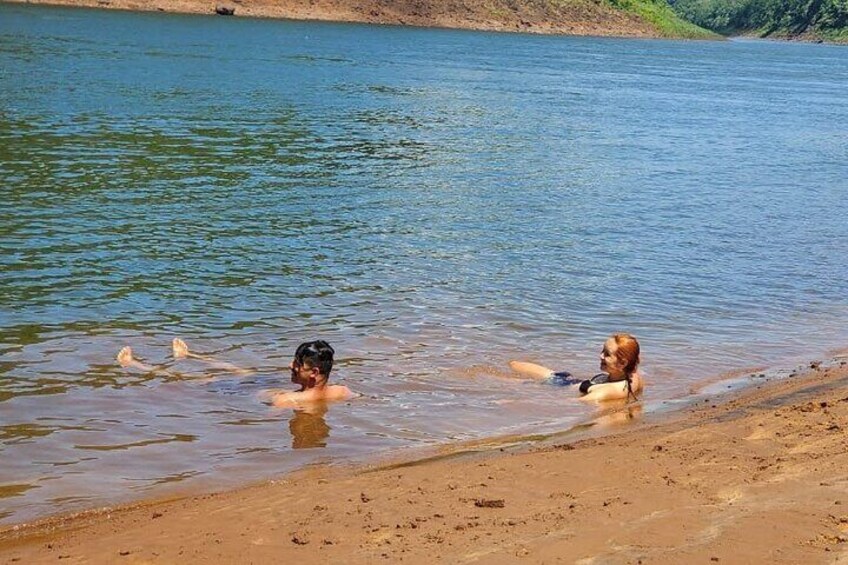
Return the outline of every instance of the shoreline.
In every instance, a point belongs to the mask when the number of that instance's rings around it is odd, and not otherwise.
[[[786,358],[783,363],[775,367],[752,367],[720,373],[692,384],[688,390],[677,395],[658,399],[647,398],[631,405],[613,401],[596,407],[593,413],[568,423],[565,428],[550,424],[543,429],[526,427],[512,431],[501,430],[471,438],[417,446],[411,445],[369,454],[362,453],[349,455],[347,461],[340,458],[326,458],[282,471],[278,474],[247,479],[217,487],[208,482],[203,486],[193,485],[162,493],[155,493],[91,505],[87,507],[42,514],[5,523],[0,522],[0,538],[12,531],[47,528],[69,521],[85,520],[89,517],[112,512],[119,512],[136,507],[257,487],[313,469],[323,469],[331,473],[341,469],[354,473],[369,469],[405,467],[480,452],[528,447],[554,440],[569,438],[574,441],[611,433],[609,423],[615,423],[624,411],[639,412],[627,420],[639,418],[645,413],[651,417],[670,417],[693,406],[704,398],[720,398],[732,391],[744,390],[763,382],[784,379],[805,368],[807,362],[796,363],[799,359]],[[848,349],[839,348],[825,353],[830,363],[843,356],[848,357]],[[764,377],[764,381],[754,380],[758,377]]]
[[[484,6],[472,1],[460,0],[449,0],[433,5],[410,0],[388,3],[378,0],[370,0],[353,4],[345,0],[312,0],[308,3],[291,0],[164,0],[150,3],[137,0],[0,0],[9,4],[179,14],[216,15],[216,9],[223,7],[235,9],[233,15],[220,17],[241,17],[327,23],[353,23],[477,31],[504,32],[556,35],[658,39],[670,39],[652,25],[633,14],[617,10],[605,4],[588,1],[562,5],[557,13],[515,5],[507,0],[498,0]],[[721,36],[701,38],[721,41]]]
[[[845,46],[848,40],[830,39],[814,33],[760,36],[754,30],[727,36],[717,34],[702,37],[668,36],[633,14],[613,10],[593,3],[591,8],[574,8],[565,19],[547,19],[531,14],[494,8],[489,14],[463,6],[464,16],[444,10],[435,14],[429,11],[422,12],[415,0],[406,0],[389,10],[380,0],[373,0],[353,6],[346,6],[343,0],[311,0],[307,7],[293,0],[225,0],[221,1],[195,0],[164,0],[151,4],[133,0],[0,0],[10,5],[31,5],[49,7],[97,9],[138,12],[215,16],[219,7],[233,8],[235,17],[284,20],[302,22],[347,23],[454,30],[570,36],[657,39],[709,40],[713,41],[752,40]]]
[[[848,559],[848,497],[839,497],[848,483],[844,430],[848,428],[848,357],[840,355],[778,378],[749,378],[750,386],[724,394],[686,397],[684,407],[650,411],[634,419],[632,412],[617,410],[605,415],[608,426],[585,425],[589,434],[566,431],[544,437],[487,439],[473,444],[448,445],[429,457],[380,462],[368,465],[306,468],[281,478],[221,493],[140,502],[113,508],[102,508],[0,529],[0,558],[32,563],[65,558],[104,563],[128,555],[130,560],[231,562],[249,557],[262,561],[283,556],[320,560],[345,557],[357,563],[388,558],[423,562],[437,555],[453,562],[529,555],[534,562],[551,556],[644,559],[661,563],[680,562],[680,552],[735,561],[740,555],[777,562],[828,562],[838,555]],[[482,553],[474,548],[481,543],[488,548]],[[786,520],[787,512],[799,521]]]
[[[726,36],[726,39],[731,41],[735,40],[748,41],[760,41],[784,43],[817,44],[839,46],[848,46],[848,38],[843,40],[837,39],[829,39],[816,34],[806,33],[798,35],[785,35],[775,34],[766,36],[762,36],[754,32],[743,32],[735,35]]]

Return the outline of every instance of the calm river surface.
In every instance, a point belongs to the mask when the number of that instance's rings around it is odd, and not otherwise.
[[[604,336],[627,330],[640,337],[652,401],[682,396],[700,382],[730,371],[810,360],[848,344],[848,49],[829,46],[746,41],[682,42],[555,37],[59,9],[0,4],[0,524],[173,492],[224,488],[320,462],[507,433],[562,429],[591,415],[570,390],[504,379],[509,358],[532,360],[582,375],[594,374]],[[335,345],[339,362],[332,376],[365,396],[312,414],[272,409],[261,402],[261,391],[287,386],[289,357],[300,341],[321,337]],[[241,380],[193,361],[172,362],[168,345],[180,335],[196,350],[257,371]],[[150,364],[168,363],[172,376],[118,368],[114,355],[126,344]]]

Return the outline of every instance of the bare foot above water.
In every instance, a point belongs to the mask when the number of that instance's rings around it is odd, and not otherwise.
[[[144,371],[154,371],[155,368],[141,362],[134,358],[131,347],[125,345],[119,352],[116,358],[121,367],[126,368],[132,367]]]
[[[175,359],[180,359],[188,357],[189,353],[188,347],[186,343],[180,338],[174,338],[172,344],[172,354]]]
[[[123,367],[127,367],[133,364],[134,358],[133,360],[132,349],[128,346],[124,346],[119,352],[117,356],[117,360],[119,364]]]

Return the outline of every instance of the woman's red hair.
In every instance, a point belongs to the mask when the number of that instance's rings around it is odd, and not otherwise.
[[[623,333],[619,333],[612,336],[617,346],[616,352],[616,356],[623,365],[625,374],[630,375],[635,372],[640,361],[640,347],[636,338],[629,334]]]

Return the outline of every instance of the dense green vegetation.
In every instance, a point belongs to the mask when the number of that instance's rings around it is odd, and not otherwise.
[[[708,38],[717,38],[716,34],[683,19],[670,7],[666,0],[606,0],[615,8],[638,15],[642,19],[653,25],[664,37],[703,39]]]
[[[833,41],[848,42],[848,0],[669,0],[677,13],[695,24],[723,34],[755,33],[761,36],[794,37],[801,36],[812,39],[818,38]]]

